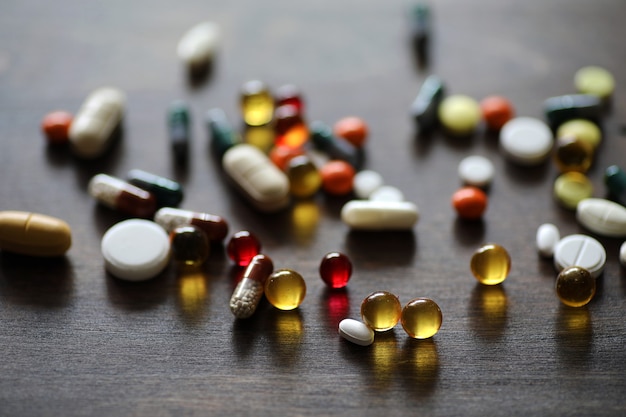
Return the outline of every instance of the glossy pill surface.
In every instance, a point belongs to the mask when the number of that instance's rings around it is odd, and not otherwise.
[[[408,302],[402,310],[401,317],[401,323],[403,328],[411,338],[420,339],[426,339],[435,335],[439,330],[443,321],[442,313],[439,306],[433,300],[426,298],[417,298]]]
[[[553,191],[555,199],[564,207],[573,210],[578,206],[579,202],[592,196],[593,192],[593,184],[586,175],[578,172],[567,172],[558,176],[554,182]]]
[[[222,241],[228,233],[228,223],[222,217],[207,213],[196,212],[175,208],[165,207],[158,210],[155,214],[154,221],[162,227],[169,233],[179,226],[190,225],[197,227],[204,231],[210,241]]]
[[[467,186],[460,189],[455,192],[452,197],[452,205],[460,218],[468,220],[475,220],[481,218],[487,207],[488,202],[488,198],[484,191],[476,187]]]
[[[219,26],[215,23],[211,22],[202,22],[190,28],[181,38],[177,46],[177,53],[182,62],[193,68],[201,67],[207,65],[213,57],[219,44],[220,36]]]
[[[306,295],[306,284],[302,276],[295,271],[288,269],[280,269],[271,274],[265,282],[265,295],[268,301],[275,307],[281,310],[292,310],[300,306]]]
[[[84,102],[74,118],[69,131],[69,140],[72,151],[79,157],[89,159],[101,156],[108,148],[113,138],[113,132],[121,122],[123,116],[125,104],[125,96],[122,91],[112,88],[101,88],[91,93]]]
[[[577,266],[572,266],[563,270],[558,274],[555,285],[556,292],[560,300],[566,305],[572,307],[581,307],[589,303],[596,293],[596,279],[584,268]]]
[[[320,188],[322,184],[322,177],[318,169],[307,155],[301,155],[288,160],[286,172],[289,180],[291,196],[292,195],[299,198],[305,198],[310,197],[316,193]]]
[[[227,246],[227,253],[229,258],[238,266],[246,266],[249,264],[253,257],[259,254],[261,250],[261,244],[257,237],[253,233],[244,230],[235,233],[230,239]]]
[[[197,227],[190,225],[185,226],[180,226],[174,229],[170,234],[171,255],[173,260],[180,264],[191,267],[197,267],[203,264],[208,258],[210,251],[209,241],[205,233]]]
[[[539,164],[547,159],[552,149],[554,143],[552,132],[548,126],[542,121],[538,119],[529,117],[518,117],[510,120],[504,125],[500,131],[499,140],[500,148],[508,159],[521,165],[535,165]]]
[[[626,172],[622,170],[618,165],[612,165],[607,167],[604,174],[604,181],[610,194],[615,197],[624,205],[626,204]]]
[[[64,255],[70,247],[72,242],[70,226],[64,221],[54,217],[41,214],[19,211],[0,211],[0,250],[33,256],[51,257]]]
[[[626,242],[624,242],[620,247],[619,255],[619,259],[622,266],[626,267]]]
[[[464,158],[458,165],[458,173],[460,178],[465,185],[480,187],[487,187],[492,181],[495,174],[495,169],[493,163],[486,157],[478,155],[473,155]]]
[[[563,238],[554,246],[554,264],[557,271],[560,271],[571,266],[579,266],[589,271],[594,278],[599,276],[603,271],[606,261],[606,251],[600,242],[590,236],[579,234],[574,234]]]
[[[442,126],[451,134],[458,136],[464,136],[469,135],[475,131],[481,120],[481,111],[478,102],[469,96],[461,95],[453,95],[447,97],[442,100],[439,106],[438,113],[439,120]]]
[[[381,332],[392,329],[399,321],[401,317],[402,307],[397,296],[391,293],[384,291],[377,291],[367,296],[362,302],[360,311],[364,323],[375,331]]]
[[[294,85],[290,84],[286,84],[281,86],[276,89],[274,95],[275,103],[276,107],[284,105],[291,105],[295,107],[299,113],[304,113],[304,99],[300,90]]]
[[[252,126],[258,126],[267,124],[272,120],[274,112],[274,100],[268,88],[263,82],[256,80],[245,82],[241,89],[240,102],[241,112],[245,123]]]
[[[174,207],[179,205],[183,199],[184,195],[182,186],[177,182],[161,176],[138,169],[133,169],[128,172],[127,177],[127,181],[131,184],[149,192],[155,197],[158,207]]]
[[[88,187],[88,191],[90,195],[100,203],[110,208],[135,217],[150,218],[156,213],[157,206],[156,200],[152,194],[144,190],[117,178],[104,174],[98,174],[90,180]]]
[[[341,214],[342,221],[353,229],[366,230],[409,230],[416,224],[419,219],[419,212],[417,207],[414,203],[408,202],[380,201],[352,200],[347,203],[342,207]]]
[[[495,131],[500,130],[504,124],[514,117],[515,112],[513,106],[509,100],[501,96],[490,96],[480,101],[480,107],[483,119],[484,119],[488,129]]]
[[[600,98],[594,95],[586,94],[574,94],[572,95],[567,95],[552,97],[544,101],[544,111],[549,124],[553,129],[557,129],[561,124],[569,120],[576,119],[587,119],[596,123],[600,121],[602,117],[602,103]]]
[[[319,267],[319,272],[321,277],[325,284],[331,288],[343,288],[347,285],[352,273],[352,263],[349,258],[345,254],[338,252],[330,252],[323,257]]]
[[[615,81],[613,75],[607,70],[601,67],[595,66],[586,66],[577,71],[574,77],[574,84],[579,93],[595,95],[601,98],[605,98],[612,95],[615,87]]]
[[[275,108],[274,118],[275,140],[275,145],[280,146],[286,146],[292,148],[298,148],[303,146],[307,141],[309,137],[309,130],[301,114],[296,106],[289,104],[285,104]]]
[[[595,150],[602,140],[602,133],[598,125],[588,120],[582,119],[575,119],[564,122],[557,128],[556,136],[557,138],[564,137],[573,137],[587,143]]]
[[[361,118],[354,116],[350,116],[341,119],[336,122],[333,127],[333,132],[336,136],[344,139],[359,149],[364,145],[369,133],[369,128],[366,122]]]
[[[41,123],[41,128],[48,142],[52,145],[60,145],[68,143],[69,139],[69,131],[73,118],[73,114],[63,111],[55,111],[45,115]]]
[[[363,150],[358,148],[351,143],[344,139],[334,135],[330,126],[320,121],[313,121],[310,126],[310,140],[315,148],[325,153],[332,160],[342,160],[347,162],[352,165],[355,169],[360,169],[363,163]]]
[[[593,148],[588,143],[573,137],[560,137],[557,140],[554,152],[554,160],[557,167],[561,172],[575,172],[586,173],[591,166],[593,160],[594,152]]]
[[[438,124],[438,109],[445,93],[445,87],[443,82],[438,76],[430,75],[422,84],[415,99],[412,104],[410,109],[410,113],[418,125],[421,131],[430,131]]]
[[[504,281],[508,276],[511,266],[511,259],[506,249],[500,245],[494,244],[486,244],[479,248],[473,255],[471,259],[470,266],[472,272],[474,276],[481,284],[490,285],[497,285]]]
[[[539,254],[544,257],[552,257],[554,253],[554,249],[556,245],[560,240],[560,233],[558,228],[554,224],[546,223],[539,226],[536,233],[536,247]]]
[[[344,319],[339,323],[338,332],[343,338],[355,344],[362,346],[368,346],[373,343],[375,334],[371,328],[365,324],[357,320],[351,319]]]
[[[353,188],[353,182],[355,174],[355,171],[352,165],[347,162],[340,160],[331,160],[322,166],[319,171],[322,182],[321,186],[324,192],[333,195],[345,195],[351,192]]]
[[[267,255],[259,254],[253,257],[246,269],[241,280],[235,289],[230,299],[229,304],[230,310],[236,318],[241,319],[250,317],[255,311],[264,293],[264,284],[268,277],[272,274],[274,266],[272,260]]]
[[[626,236],[626,207],[609,200],[597,198],[589,198],[581,201],[576,208],[576,217],[579,223],[586,228],[602,236],[615,237],[622,237]]]

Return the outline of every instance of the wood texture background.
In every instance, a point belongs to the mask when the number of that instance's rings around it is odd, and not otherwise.
[[[449,94],[467,94],[479,100],[496,92],[512,99],[519,115],[542,117],[542,103],[547,97],[574,92],[573,75],[580,67],[597,63],[615,73],[618,88],[603,124],[605,137],[589,174],[598,197],[606,195],[601,174],[610,163],[626,167],[626,81],[624,77],[626,4],[623,0],[433,1],[433,34],[430,67],[418,69],[409,45],[409,1],[154,1],[2,1],[0,13],[0,208],[39,212],[63,218],[72,225],[74,244],[64,259],[45,261],[0,253],[0,416],[360,415],[624,415],[626,411],[626,273],[617,260],[621,240],[600,237],[609,259],[595,299],[584,309],[562,307],[553,290],[555,274],[551,261],[539,259],[534,248],[535,229],[543,222],[557,223],[563,235],[584,232],[571,212],[558,207],[550,193],[557,172],[552,162],[530,170],[509,164],[499,151],[496,137],[480,131],[467,140],[451,139],[439,132],[420,138],[407,111],[425,77],[432,72],[445,79]],[[319,195],[271,217],[254,212],[229,185],[208,151],[204,111],[220,106],[238,126],[238,89],[244,81],[257,78],[274,87],[296,83],[305,93],[307,119],[332,123],[346,115],[361,115],[371,126],[366,166],[377,171],[420,206],[421,220],[412,233],[354,233],[341,224],[338,213],[345,200]],[[130,284],[106,275],[99,247],[103,232],[124,217],[96,205],[85,191],[89,178],[100,171],[121,177],[133,167],[181,180],[187,191],[182,207],[222,215],[229,221],[231,233],[245,228],[257,234],[277,267],[294,268],[304,276],[309,290],[302,306],[294,312],[279,312],[264,302],[252,320],[235,322],[227,306],[238,273],[218,246],[200,274],[182,276],[174,266],[150,282]],[[58,108],[75,112],[91,90],[104,85],[119,87],[129,95],[124,137],[107,157],[89,164],[74,159],[66,149],[48,149],[38,127],[43,115]],[[349,344],[337,336],[337,322],[346,317],[359,318],[360,301],[376,289],[397,293],[403,304],[420,295],[437,300],[445,316],[441,331],[430,341],[410,341],[400,326],[377,337],[367,349]],[[494,162],[498,174],[489,192],[491,204],[482,222],[459,222],[450,206],[450,196],[459,186],[457,163],[469,154],[484,154]],[[203,19],[220,24],[223,38],[210,79],[191,87],[174,51],[181,34]],[[186,99],[193,111],[193,153],[188,170],[174,170],[165,127],[166,108],[173,99]],[[471,276],[469,262],[472,252],[485,242],[498,242],[512,253],[512,272],[502,286],[482,287]],[[323,254],[337,249],[351,256],[355,271],[346,292],[327,291],[317,272]]]

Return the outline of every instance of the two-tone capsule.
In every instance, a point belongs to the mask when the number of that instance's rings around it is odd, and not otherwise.
[[[171,104],[168,112],[167,121],[169,136],[175,162],[180,165],[187,163],[190,145],[190,117],[188,105],[182,101],[176,101]]]
[[[220,159],[222,159],[223,155],[233,146],[241,142],[241,140],[238,134],[228,120],[223,110],[219,108],[214,108],[207,111],[206,116],[206,122],[209,134],[211,148],[215,155]]]
[[[178,227],[189,225],[195,226],[204,231],[210,241],[222,241],[228,233],[228,223],[221,217],[216,215],[168,207],[165,207],[158,210],[154,216],[154,221],[162,227],[169,233]]]
[[[127,181],[131,184],[147,191],[153,194],[156,200],[158,207],[165,207],[178,206],[181,202],[184,195],[182,186],[177,182],[161,176],[138,169],[133,169],[128,172],[127,177]]]
[[[101,204],[110,208],[124,213],[134,217],[148,218],[153,216],[157,208],[157,203],[155,197],[149,192],[120,179],[104,174],[98,174],[90,180],[88,187],[88,193]]]
[[[362,149],[356,147],[348,141],[333,135],[332,128],[323,122],[319,121],[313,121],[310,126],[310,139],[315,148],[327,154],[330,159],[339,159],[347,162],[356,169],[360,169],[363,163],[364,155]]]
[[[243,277],[235,289],[231,297],[229,305],[232,313],[236,318],[241,319],[250,317],[255,311],[264,293],[264,284],[268,277],[272,274],[274,266],[272,260],[268,256],[261,254],[257,254],[251,261],[244,272]]]

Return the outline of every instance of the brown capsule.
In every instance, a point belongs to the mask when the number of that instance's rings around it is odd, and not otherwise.
[[[26,255],[47,257],[63,255],[71,245],[71,229],[65,221],[47,215],[18,211],[1,211],[0,216],[0,249]]]
[[[248,318],[254,313],[263,295],[264,289],[264,283],[273,271],[273,262],[267,255],[259,254],[252,258],[243,275],[243,277],[235,289],[231,297],[229,305],[232,313],[237,318]]]

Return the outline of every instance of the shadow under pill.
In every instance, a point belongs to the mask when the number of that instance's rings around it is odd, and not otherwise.
[[[123,280],[115,277],[103,269],[103,275],[105,275],[107,295],[111,305],[117,308],[127,311],[140,311],[151,310],[164,303],[172,291],[172,286],[167,284],[171,281],[171,276],[173,272],[171,267],[168,267],[155,277],[145,281],[132,282]]]
[[[318,305],[320,316],[324,318],[325,322],[325,329],[329,335],[335,335],[338,331],[339,323],[350,315],[350,306],[349,289],[345,287],[337,289],[326,287],[319,298]]]
[[[505,174],[515,183],[524,185],[534,185],[542,183],[545,183],[547,176],[550,171],[549,167],[551,166],[548,159],[546,161],[534,166],[524,166],[508,161],[505,164]]]
[[[362,263],[400,266],[403,265],[412,264],[414,258],[416,254],[417,244],[417,237],[413,231],[364,231],[352,230],[347,233],[344,243],[344,250],[346,254],[352,261],[357,266]]]
[[[213,58],[200,65],[188,66],[186,69],[187,87],[191,90],[198,90],[206,84],[210,82],[214,75],[215,66],[214,63],[214,58]]]
[[[484,238],[486,230],[486,224],[483,219],[469,220],[456,217],[453,228],[455,240],[463,246],[468,246],[472,247],[482,242]]]
[[[508,298],[505,290],[502,284],[494,285],[485,285],[476,283],[471,295],[468,307],[468,316],[470,319],[470,325],[473,335],[480,340],[490,343],[499,341],[503,336],[507,328],[508,318]]]
[[[176,284],[177,290],[176,305],[183,322],[190,327],[198,327],[206,321],[207,313],[209,309],[210,280],[208,274],[200,269],[194,270],[177,271]]]
[[[300,363],[301,357],[302,345],[304,337],[304,329],[302,313],[299,308],[289,311],[283,311],[276,308],[272,308],[264,313],[264,330],[267,336],[270,354],[272,362],[276,367],[287,369],[291,369],[295,367]]]
[[[559,361],[566,365],[560,369],[581,368],[587,368],[591,357],[593,334],[592,318],[587,307],[581,307],[577,308],[560,305],[557,313],[554,332],[557,344],[558,356]]]
[[[427,397],[433,394],[437,385],[440,369],[439,358],[436,341],[432,338],[421,340],[407,338],[403,344],[400,356],[400,360],[404,365],[398,369],[401,376],[406,382],[403,386],[406,390],[410,398],[422,398]]]

